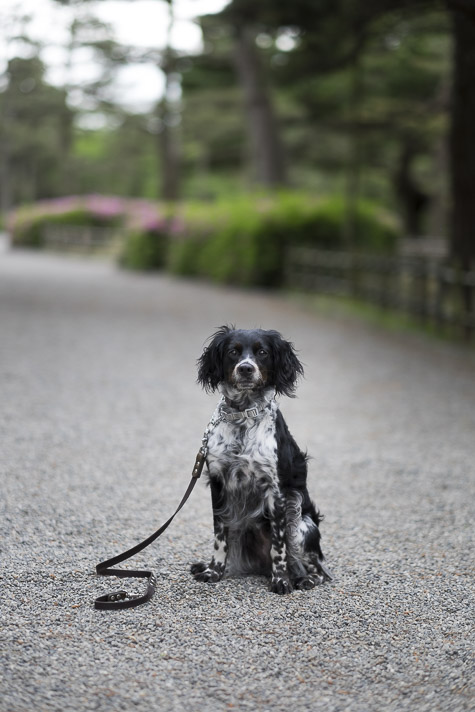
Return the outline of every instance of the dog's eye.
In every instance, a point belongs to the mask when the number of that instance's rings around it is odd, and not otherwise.
[[[231,356],[233,356],[233,357],[238,355],[238,351],[236,349],[232,349],[227,353]]]
[[[267,351],[263,349],[261,349],[258,351],[258,355],[263,356],[267,356]]]

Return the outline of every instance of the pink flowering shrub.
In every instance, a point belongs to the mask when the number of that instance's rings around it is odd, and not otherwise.
[[[20,207],[12,212],[9,217],[8,226],[14,246],[43,247],[45,239],[45,226],[50,225],[67,225],[117,228],[126,238],[129,233],[146,235],[151,239],[162,239],[169,231],[173,233],[179,230],[176,223],[168,218],[166,212],[159,204],[144,200],[94,194],[83,196],[70,196],[41,201]]]
[[[125,206],[122,200],[118,198],[95,195],[89,196],[69,196],[55,199],[39,201],[35,203],[18,208],[10,214],[8,227],[12,237],[13,245],[32,247],[42,247],[44,243],[44,234],[45,226],[49,224],[54,225],[64,224],[78,226],[112,227],[120,226],[124,222]]]

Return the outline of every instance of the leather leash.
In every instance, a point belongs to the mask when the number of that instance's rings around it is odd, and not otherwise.
[[[116,610],[134,607],[143,604],[152,598],[156,587],[156,578],[152,571],[144,570],[118,569],[113,567],[137,554],[148,546],[160,536],[168,527],[189,498],[202,472],[206,459],[207,450],[204,442],[197,455],[190,482],[180,503],[172,516],[158,529],[150,536],[135,546],[118,555],[96,565],[96,574],[100,576],[115,576],[119,578],[143,578],[148,579],[146,592],[142,595],[128,595],[125,590],[117,590],[101,596],[96,599],[94,605],[95,609],[106,610]]]

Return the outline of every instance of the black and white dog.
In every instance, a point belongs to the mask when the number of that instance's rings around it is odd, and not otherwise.
[[[310,499],[306,484],[307,474],[307,459],[291,435],[275,400],[275,395],[293,396],[297,379],[304,371],[292,345],[276,331],[239,330],[223,325],[211,338],[211,342],[198,361],[198,382],[208,391],[220,390],[222,397],[209,428],[207,463],[212,500],[214,527],[214,553],[209,563],[198,562],[192,565],[191,572],[198,581],[216,582],[226,574],[235,575],[249,573],[264,574],[271,577],[270,591],[285,595],[295,589],[309,589],[332,577],[323,562],[324,558],[320,546],[320,516]]]

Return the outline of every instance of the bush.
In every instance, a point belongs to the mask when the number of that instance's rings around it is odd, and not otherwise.
[[[368,201],[361,200],[356,204],[354,219],[354,243],[353,248],[362,252],[392,252],[395,248],[398,237],[398,231],[393,221],[376,206]],[[328,249],[350,249],[345,240],[345,225],[347,218],[347,210],[343,200],[339,197],[334,197],[323,202],[315,208],[315,212],[311,219],[307,236],[301,235],[302,243],[311,244]]]
[[[119,225],[124,235],[119,261],[123,267],[145,270],[165,268],[176,274],[201,277],[218,282],[247,286],[279,287],[284,281],[285,258],[288,247],[294,245],[306,245],[329,249],[345,249],[345,229],[347,213],[344,201],[338,197],[316,200],[312,196],[289,192],[271,196],[237,197],[212,203],[185,203],[177,217],[171,208],[148,201],[98,196],[73,197],[39,203],[16,210],[12,224],[13,243],[17,245],[41,247],[44,241],[44,228],[46,224],[56,223],[110,227]],[[398,234],[396,228],[378,207],[366,201],[360,201],[356,207],[354,219],[354,249],[369,252],[389,252],[394,249]]]
[[[188,276],[202,276],[223,283],[272,287],[282,285],[286,250],[290,245],[309,245],[327,249],[345,249],[345,207],[342,199],[334,198],[319,202],[299,194],[286,193],[276,198],[236,199],[207,206],[188,204],[183,213],[184,230],[181,236],[171,241],[168,264],[172,272]],[[390,252],[395,246],[398,234],[394,224],[369,202],[359,202],[355,216],[355,248],[362,251]]]
[[[127,199],[110,196],[90,195],[88,196],[75,196],[39,202],[16,210],[11,217],[10,226],[14,245],[18,246],[42,248],[45,243],[45,226],[63,224],[61,225],[119,228],[124,238],[120,249],[119,261],[123,266],[134,269],[155,269],[163,267],[166,260],[167,234],[175,230],[176,226],[167,216],[165,209],[150,201],[135,199]]]
[[[218,209],[216,204],[210,205],[203,203],[187,203],[181,210],[179,218],[181,229],[176,230],[174,235],[170,237],[167,263],[167,267],[170,272],[184,276],[192,277],[200,275],[199,263],[201,254],[207,242],[211,239],[216,227],[218,216]]]
[[[43,201],[17,209],[10,217],[9,225],[13,245],[18,246],[39,248],[44,246],[45,238],[45,226],[50,225],[66,225],[100,227],[113,227],[121,225],[124,219],[125,207],[122,201],[118,198],[94,195],[81,197],[74,196],[53,200]]]
[[[261,215],[260,208],[248,200],[239,199],[232,201],[220,202],[212,205],[192,204],[185,206],[182,217],[184,226],[182,232],[170,241],[168,268],[173,273],[189,276],[201,276],[217,282],[248,286],[258,284],[268,283],[267,270],[276,260],[272,245],[266,245],[266,237],[260,234]]]
[[[168,238],[165,232],[158,233],[153,231],[129,231],[122,246],[122,250],[119,256],[119,262],[120,266],[130,269],[137,270],[150,270],[163,268],[166,258]]]
[[[159,205],[145,200],[129,201],[129,210],[125,228],[125,238],[122,244],[119,256],[119,264],[125,268],[137,270],[153,270],[165,268],[167,261],[169,239],[180,230],[180,223],[174,216],[171,208],[164,205]]]

